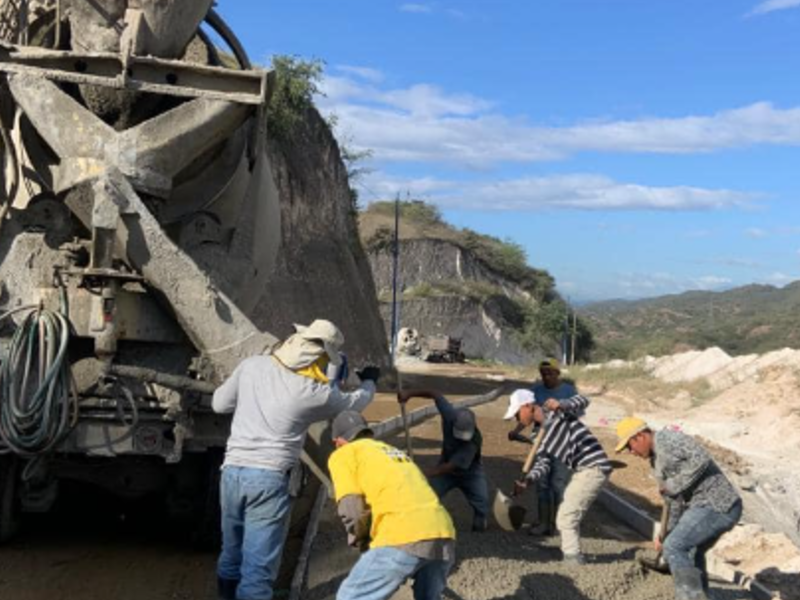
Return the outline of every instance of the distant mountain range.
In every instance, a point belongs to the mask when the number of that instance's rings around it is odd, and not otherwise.
[[[592,360],[605,360],[613,358],[636,358],[647,354],[662,355],[681,351],[719,346],[731,355],[761,353],[785,347],[800,348],[800,280],[782,288],[765,285],[750,285],[721,292],[707,292],[695,291],[634,301],[616,300],[593,303],[580,308],[579,312],[593,332],[596,345]]]

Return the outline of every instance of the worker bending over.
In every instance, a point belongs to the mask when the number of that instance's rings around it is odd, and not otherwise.
[[[677,600],[707,600],[708,578],[706,568],[706,554],[720,536],[734,527],[741,517],[742,502],[739,494],[703,446],[692,437],[678,431],[664,429],[654,433],[644,420],[628,416],[617,425],[618,452],[628,449],[635,455],[650,461],[668,512],[666,535],[663,542],[656,541],[656,549],[662,551],[673,576]]]
[[[564,561],[573,564],[584,564],[585,560],[581,552],[579,531],[581,521],[605,484],[612,469],[610,461],[598,440],[577,417],[589,404],[589,400],[579,395],[567,400],[557,401],[549,398],[541,407],[527,395],[512,394],[505,419],[516,418],[522,424],[529,426],[535,423],[545,426],[545,433],[533,467],[524,479],[515,483],[515,494],[521,493],[531,484],[547,476],[555,459],[561,461],[573,472],[556,518],[558,528],[561,532],[561,544]],[[553,413],[547,417],[546,412]]]
[[[405,403],[412,397],[433,399],[441,417],[443,441],[439,462],[436,467],[425,471],[431,486],[441,500],[451,490],[456,488],[462,491],[473,510],[472,531],[481,532],[487,530],[488,522],[489,499],[487,481],[481,460],[482,446],[482,435],[476,424],[475,414],[468,408],[454,408],[446,398],[437,392],[420,390],[398,391],[398,402]]]
[[[316,320],[308,327],[296,326],[297,331],[269,355],[254,356],[244,360],[213,395],[213,410],[219,413],[233,413],[220,487],[222,548],[217,567],[219,596],[223,600],[268,600],[272,598],[290,513],[289,472],[297,466],[308,430],[312,423],[330,419],[346,409],[362,410],[372,400],[380,373],[377,367],[367,367],[358,373],[362,383],[361,388],[349,394],[330,384],[326,373],[331,363],[340,363],[339,350],[344,341],[341,333],[330,321]]]
[[[419,469],[404,452],[377,440],[361,415],[350,410],[338,415],[332,424],[332,437],[337,448],[328,461],[339,514],[343,521],[348,535],[348,543],[364,552],[337,592],[337,600],[382,600],[390,598],[407,579],[413,579],[414,600],[439,600],[446,587],[446,580],[454,561],[455,549],[455,532],[451,518]]]
[[[537,492],[539,523],[528,530],[531,535],[551,536],[556,534],[556,525],[555,520],[559,505],[563,501],[564,493],[569,483],[572,472],[561,460],[553,459],[548,475],[537,482]],[[540,362],[539,367],[540,380],[534,383],[530,390],[519,390],[515,393],[533,394],[536,404],[541,406],[549,399],[560,401],[569,399],[579,394],[576,387],[571,383],[562,380],[559,361],[554,358],[548,358]],[[509,440],[530,443],[536,432],[532,431],[530,436],[523,436],[522,431],[526,428],[519,423],[516,428],[508,433]]]

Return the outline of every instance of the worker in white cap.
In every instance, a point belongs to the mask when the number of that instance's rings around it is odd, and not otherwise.
[[[546,428],[531,471],[521,480],[515,483],[515,493],[519,494],[532,484],[547,476],[555,459],[563,462],[573,473],[556,516],[557,527],[561,532],[561,546],[564,562],[571,564],[582,564],[586,561],[581,551],[579,530],[581,521],[607,481],[612,465],[598,440],[577,416],[589,405],[589,399],[579,395],[567,400],[559,401],[550,398],[541,406],[536,403],[532,393],[528,390],[519,390],[511,395],[508,409],[505,415],[506,419],[517,419],[519,423],[529,426],[535,423]]]
[[[455,408],[441,393],[424,390],[406,390],[398,392],[398,402],[403,403],[414,397],[433,399],[441,417],[442,433],[443,440],[441,453],[438,464],[425,472],[438,496],[441,500],[453,489],[460,489],[473,509],[472,532],[484,532],[488,526],[489,497],[487,480],[481,460],[483,437],[477,426],[475,414],[468,408]]]
[[[222,600],[268,600],[272,598],[290,512],[289,472],[297,466],[309,427],[314,423],[330,419],[345,410],[363,410],[373,399],[380,370],[371,365],[358,372],[361,388],[348,394],[328,380],[329,366],[340,364],[340,349],[344,342],[343,333],[330,321],[316,320],[309,326],[296,326],[296,331],[269,354],[250,357],[242,362],[214,394],[212,406],[216,413],[234,413],[221,478],[222,548],[217,567],[219,595]]]
[[[561,461],[554,460],[549,474],[537,483],[538,524],[528,530],[531,535],[544,536],[551,536],[556,534],[557,530],[555,521],[559,505],[563,500],[565,492],[573,472]],[[539,364],[540,380],[532,384],[531,391],[537,404],[541,406],[548,400],[553,399],[560,402],[574,397],[579,394],[575,385],[562,379],[560,363],[557,359],[552,357],[542,360]],[[531,431],[529,436],[522,435],[524,425],[518,424],[516,428],[508,433],[509,440],[531,444],[537,431]]]

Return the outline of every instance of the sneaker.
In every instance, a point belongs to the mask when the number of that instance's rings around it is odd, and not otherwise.
[[[564,564],[574,566],[585,565],[586,561],[585,557],[581,554],[565,554],[563,557]]]
[[[532,536],[541,537],[551,537],[555,535],[555,531],[547,523],[541,523],[528,528],[528,535]]]

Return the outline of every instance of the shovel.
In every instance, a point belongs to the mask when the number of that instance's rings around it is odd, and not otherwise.
[[[512,494],[510,497],[503,493],[498,487],[493,504],[493,512],[495,519],[500,527],[507,531],[515,531],[520,529],[523,525],[526,512],[526,508],[516,502],[517,497]],[[539,431],[532,447],[527,457],[522,469],[522,476],[526,476],[531,469],[545,433],[545,429],[543,425]]]
[[[670,574],[669,566],[663,556],[663,551],[659,551],[654,559],[644,556],[636,557],[642,568],[664,574]],[[667,503],[665,502],[661,512],[660,525],[658,537],[663,542],[666,536],[666,530],[669,512]]]

